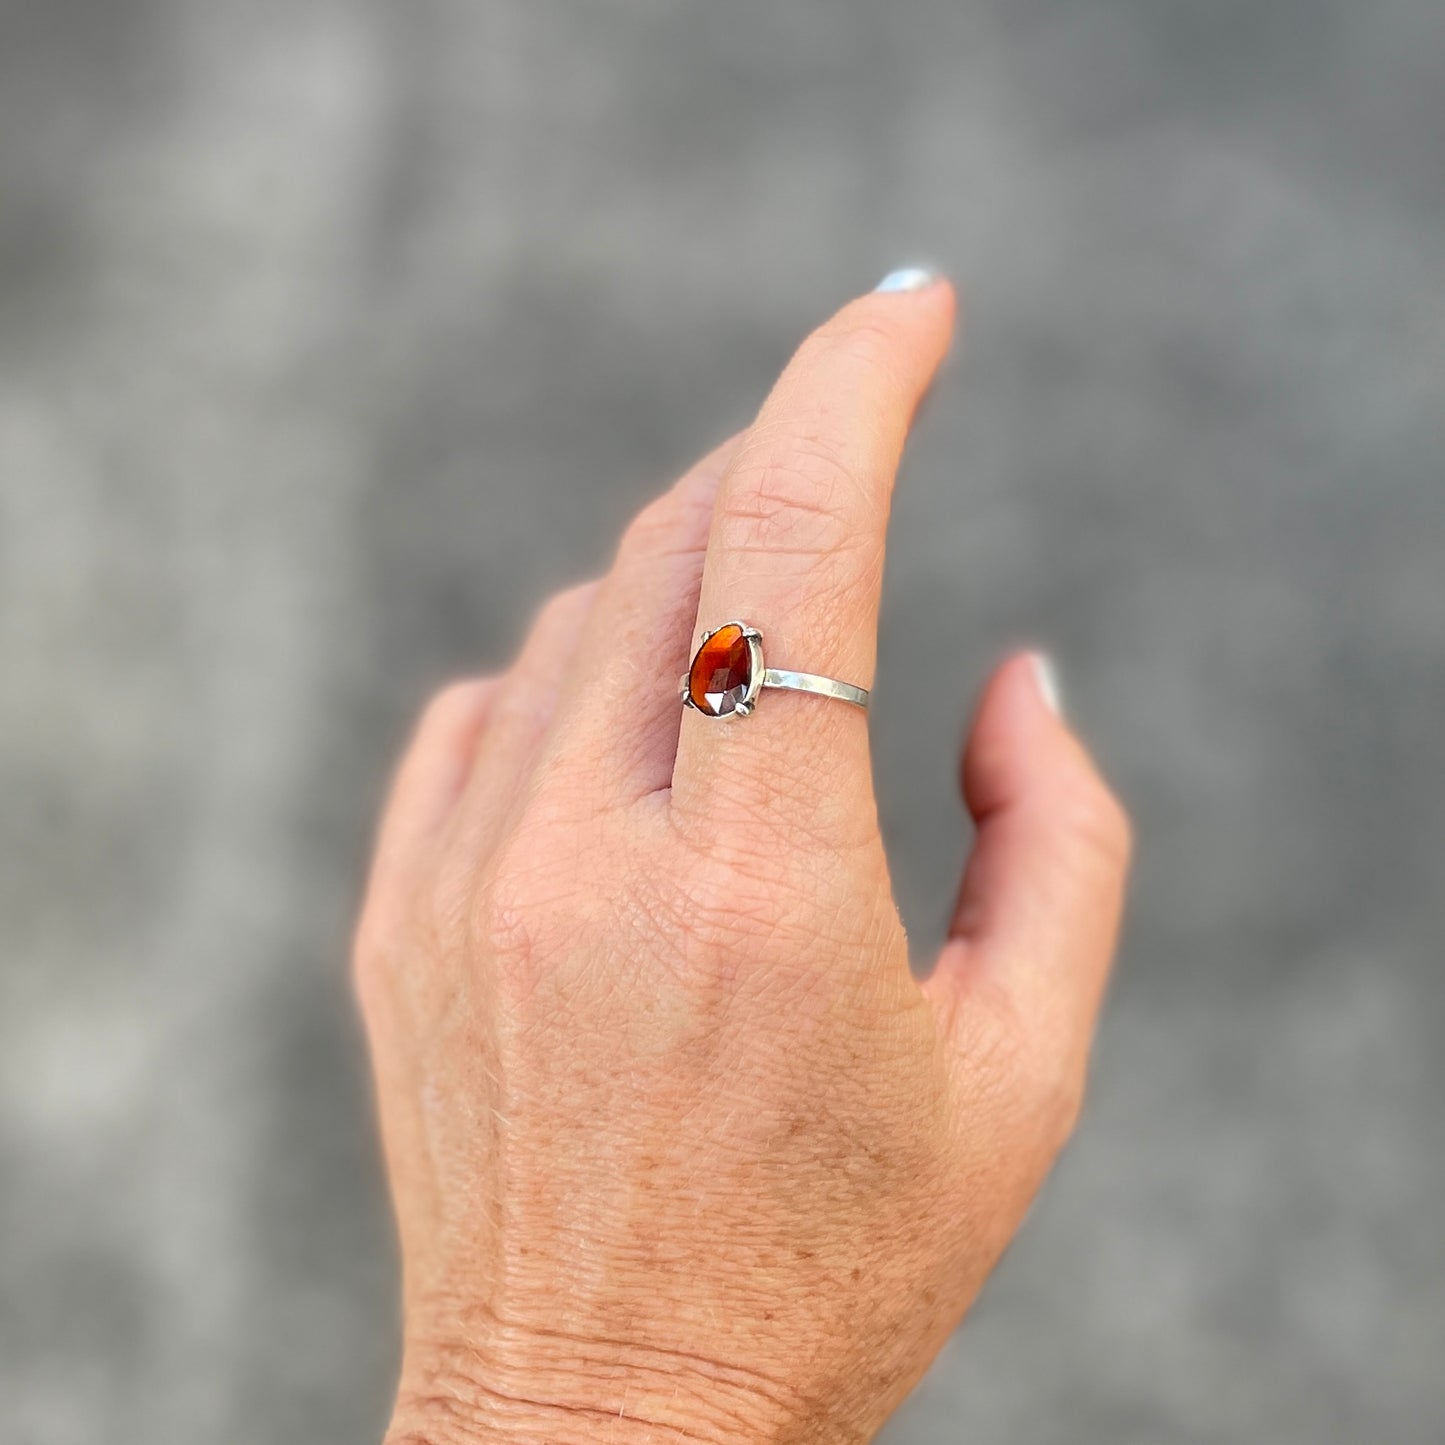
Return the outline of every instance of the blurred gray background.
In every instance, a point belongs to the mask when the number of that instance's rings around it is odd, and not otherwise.
[[[0,7],[0,1437],[6,1442],[363,1442],[381,1433],[395,1361],[394,1258],[344,957],[379,789],[414,708],[446,676],[501,664],[545,593],[601,566],[632,509],[748,415],[802,332],[894,264],[934,261],[967,289],[968,337],[923,418],[896,507],[876,731],[879,785],[904,915],[927,958],[966,845],[951,769],[967,700],[1004,646],[1035,638],[1056,649],[1073,713],[1138,815],[1137,896],[1084,1129],[982,1302],[887,1435],[889,1443],[1430,1442],[1445,1431],[1445,180],[1445,7],[1436,0],[406,0],[11,0]]]

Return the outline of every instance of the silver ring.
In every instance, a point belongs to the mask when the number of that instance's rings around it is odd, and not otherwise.
[[[754,710],[759,694],[764,687],[803,692],[835,699],[867,709],[870,695],[866,689],[816,674],[767,668],[764,664],[761,632],[746,623],[735,620],[704,634],[694,655],[688,672],[680,679],[679,694],[683,704],[710,717],[747,716]]]

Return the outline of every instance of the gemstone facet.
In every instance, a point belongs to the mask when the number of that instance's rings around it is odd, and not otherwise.
[[[745,713],[750,707],[755,661],[754,643],[741,624],[727,624],[704,640],[694,657],[688,677],[688,697],[694,707],[708,716],[722,717],[740,710]]]

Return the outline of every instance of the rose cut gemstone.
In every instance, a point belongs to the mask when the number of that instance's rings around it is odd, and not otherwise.
[[[719,717],[733,713],[746,698],[751,688],[753,671],[753,650],[743,628],[735,623],[719,629],[700,646],[693,660],[688,681],[689,697],[694,706],[707,715]]]

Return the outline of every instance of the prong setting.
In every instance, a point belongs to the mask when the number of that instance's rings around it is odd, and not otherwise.
[[[749,649],[751,662],[748,692],[739,705],[737,711],[740,716],[746,717],[754,711],[763,683],[765,670],[762,646],[762,635],[758,630],[744,626],[743,634]]]
[[[688,672],[681,680],[679,690],[683,704],[709,717],[724,719],[734,716],[748,716],[754,709],[763,681],[762,633],[757,629],[737,619],[703,632],[694,653]]]

